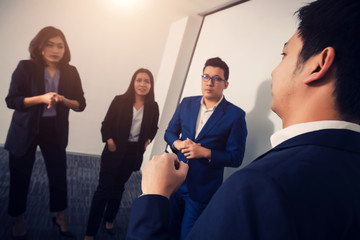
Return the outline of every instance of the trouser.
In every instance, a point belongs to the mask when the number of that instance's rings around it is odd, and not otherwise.
[[[107,144],[105,147],[102,154],[101,165],[98,185],[92,200],[86,234],[88,236],[95,236],[98,230],[102,217],[104,217],[105,222],[114,222],[119,208],[126,181],[129,179],[134,170],[133,163],[142,160],[142,153],[137,152],[138,150],[138,143],[126,143],[128,145],[119,151],[111,152],[107,149]],[[123,157],[119,156],[119,152],[123,152],[126,149]]]
[[[40,132],[27,151],[24,156],[16,156],[9,152],[10,185],[8,213],[11,216],[18,216],[25,213],[28,191],[33,167],[35,160],[36,147],[39,146],[43,156],[47,172],[49,184],[50,195],[50,212],[56,212],[65,210],[67,206],[67,193],[66,170],[66,153],[65,148],[60,148],[57,139],[55,127],[55,118],[51,117],[47,118],[42,118],[40,124]]]
[[[200,215],[205,208],[207,204],[195,201],[191,199],[188,192],[186,180],[180,187],[170,198],[170,217],[169,232],[172,240],[185,239]]]

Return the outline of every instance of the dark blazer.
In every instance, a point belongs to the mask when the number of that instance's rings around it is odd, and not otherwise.
[[[40,104],[27,108],[24,107],[24,98],[45,94],[44,71],[44,66],[36,63],[31,60],[21,60],[13,73],[8,95],[5,99],[8,107],[15,110],[12,119],[5,144],[5,148],[15,155],[21,156],[25,154],[28,148],[35,138],[39,131],[39,125],[45,104]],[[60,68],[60,77],[58,89],[58,93],[69,99],[78,101],[80,105],[78,111],[84,111],[86,104],[80,78],[76,68],[70,65],[66,65]],[[61,104],[56,104],[56,130],[59,138],[58,140],[60,148],[66,148],[68,141],[68,136],[69,122],[68,124],[69,108]]]
[[[121,159],[127,144],[130,133],[132,123],[133,111],[133,102],[128,98],[124,95],[117,95],[113,100],[102,123],[101,131],[102,135],[102,141],[106,143],[109,138],[112,138],[117,146],[117,159]],[[145,150],[145,143],[148,139],[153,140],[156,134],[158,128],[157,123],[158,125],[159,111],[158,105],[155,101],[153,104],[144,104],[144,110],[140,133],[138,142],[139,147],[138,152],[142,155]],[[140,162],[135,163],[134,171],[139,170],[141,166],[142,158],[139,158]],[[107,143],[104,147],[107,148]]]
[[[224,98],[216,108],[213,113],[196,138],[195,137],[196,124],[202,96],[184,98],[177,108],[171,120],[165,133],[165,140],[171,147],[175,141],[178,140],[181,133],[181,140],[188,138],[197,143],[201,143],[202,146],[211,150],[211,160],[209,164],[208,159],[194,159],[189,161],[189,170],[187,176],[187,183],[190,196],[193,200],[207,203],[215,192],[223,182],[223,177],[224,167],[236,167],[240,166],[244,155],[247,132],[245,117],[245,111],[229,102]],[[177,153],[179,160],[186,162],[187,160],[183,154],[173,149]]]
[[[329,129],[316,131],[299,135],[280,144],[254,161],[246,167],[233,174],[219,189],[195,224],[187,239],[266,239],[273,240],[324,239],[328,240],[349,239],[360,239],[360,133],[348,130]],[[132,208],[127,239],[168,239],[166,228],[168,213],[168,200],[164,197],[157,195],[146,195],[135,200]]]

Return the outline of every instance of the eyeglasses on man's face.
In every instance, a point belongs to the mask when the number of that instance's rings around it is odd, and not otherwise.
[[[209,80],[212,80],[212,82],[217,83],[219,83],[223,81],[226,82],[226,80],[221,78],[222,77],[216,76],[212,77],[208,76],[210,75],[205,74],[201,75],[202,79],[202,81],[207,82],[209,82]]]

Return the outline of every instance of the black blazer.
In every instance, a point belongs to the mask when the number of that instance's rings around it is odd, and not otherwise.
[[[20,156],[24,155],[35,138],[39,131],[40,120],[44,108],[44,104],[40,104],[27,108],[24,107],[24,98],[45,94],[44,66],[36,63],[31,60],[21,60],[13,73],[8,95],[5,100],[9,108],[15,110],[12,119],[5,144],[5,148],[15,155]],[[58,89],[58,93],[69,99],[78,101],[80,105],[78,111],[84,111],[86,103],[79,75],[76,68],[70,65],[66,65],[60,68],[60,77]],[[68,118],[70,109],[62,104],[56,104],[56,129],[60,148],[66,148],[68,141],[68,131],[69,127]]]
[[[129,137],[132,123],[133,111],[133,102],[128,98],[123,95],[117,95],[113,100],[102,123],[101,131],[102,135],[102,141],[106,143],[109,138],[112,138],[117,146],[118,157],[122,158],[121,157],[126,152],[124,151]],[[143,154],[145,150],[145,143],[148,139],[152,140],[155,136],[158,128],[157,123],[158,125],[159,111],[158,105],[155,101],[153,104],[144,104],[144,112],[142,121],[141,126],[140,134],[138,142],[139,148],[138,150],[139,154]],[[138,166],[133,170],[137,170],[141,167],[141,162],[135,165]],[[104,147],[107,148],[107,143]]]

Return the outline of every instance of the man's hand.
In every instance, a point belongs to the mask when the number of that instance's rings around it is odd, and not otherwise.
[[[188,138],[187,139],[183,141],[181,140],[177,140],[173,143],[173,147],[178,150],[180,151],[187,146],[193,144],[194,142]]]
[[[187,159],[202,158],[206,158],[210,159],[211,157],[211,150],[206,148],[202,147],[200,143],[196,143],[192,141],[189,139],[185,140],[188,141],[186,146],[181,149],[181,151]]]
[[[179,161],[176,155],[172,153],[169,154],[155,155],[146,165],[142,171],[142,188],[143,194],[156,194],[164,196],[170,198],[171,194],[175,192],[184,181],[188,170],[188,165],[183,162]],[[178,164],[178,168],[174,167]]]

